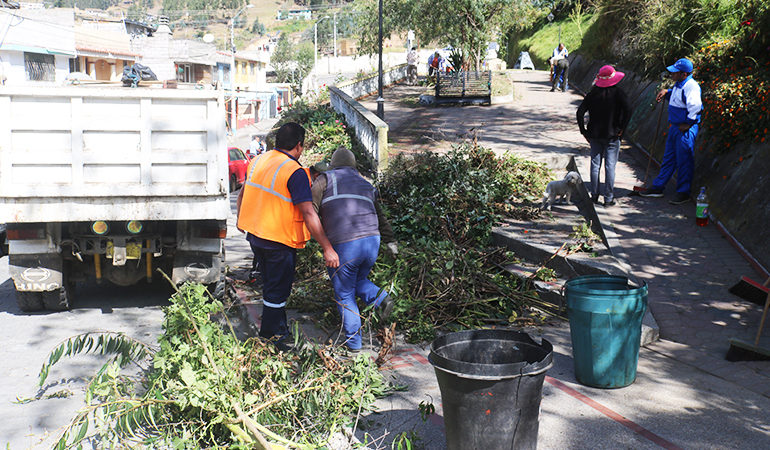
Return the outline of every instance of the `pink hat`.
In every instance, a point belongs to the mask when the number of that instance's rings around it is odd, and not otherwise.
[[[623,72],[616,71],[613,66],[609,65],[605,65],[599,69],[599,71],[594,82],[597,87],[608,87],[613,86],[620,82],[625,75]]]

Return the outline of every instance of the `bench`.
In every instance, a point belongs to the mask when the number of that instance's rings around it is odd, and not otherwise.
[[[491,71],[460,71],[446,74],[437,73],[435,98],[437,103],[472,103],[476,104],[491,103]]]

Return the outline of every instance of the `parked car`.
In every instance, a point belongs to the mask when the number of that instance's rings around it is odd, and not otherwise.
[[[245,180],[247,167],[249,162],[249,158],[247,158],[243,151],[235,147],[228,147],[228,163],[229,169],[230,191],[233,192],[242,186]]]

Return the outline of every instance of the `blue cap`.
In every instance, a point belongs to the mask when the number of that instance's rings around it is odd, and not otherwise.
[[[674,73],[678,72],[693,73],[693,65],[691,61],[686,58],[682,58],[677,61],[672,65],[667,67],[667,71]]]

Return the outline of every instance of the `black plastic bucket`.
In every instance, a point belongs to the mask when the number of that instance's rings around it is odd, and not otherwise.
[[[509,330],[472,330],[452,333],[440,337],[432,342],[429,358],[434,367],[441,393],[447,445],[450,450],[474,450],[535,449],[537,445],[540,406],[543,384],[546,372],[552,365],[552,345],[544,338],[539,345],[526,333]]]

